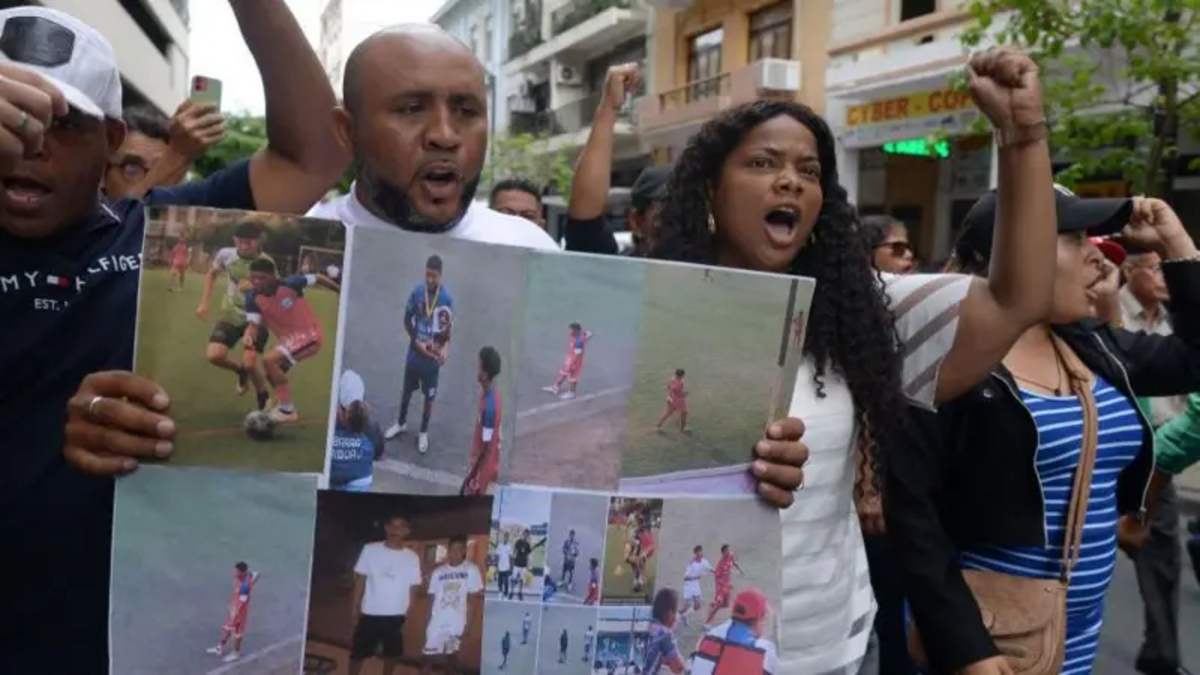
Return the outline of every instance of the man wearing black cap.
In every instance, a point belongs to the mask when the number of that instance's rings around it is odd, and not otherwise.
[[[619,112],[640,80],[639,69],[635,63],[611,67],[608,72],[603,96],[595,115],[587,143],[580,156],[573,181],[568,210],[569,219],[565,234],[568,250],[604,254],[615,254],[620,251],[616,240],[607,230],[605,218],[610,187],[615,128]],[[655,167],[644,168],[631,189],[631,204],[627,218],[633,241],[632,255],[643,256],[649,250],[653,236],[653,223],[658,211],[656,205],[670,172],[670,167]]]
[[[1099,199],[1081,199],[1067,188],[1056,184],[1055,187],[1059,234],[1084,233],[1094,236],[1104,236],[1117,233],[1129,223],[1134,204],[1129,198]],[[954,249],[954,261],[963,272],[985,275],[990,260],[997,206],[996,193],[992,192],[980,198],[968,212],[963,221],[961,233]]]

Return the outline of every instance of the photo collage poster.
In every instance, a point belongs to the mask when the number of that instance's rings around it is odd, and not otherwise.
[[[627,673],[684,663],[685,672],[714,672],[704,637],[736,623],[774,650],[780,602],[780,529],[778,513],[757,501],[746,467],[767,422],[787,415],[814,286],[810,280],[632,259],[535,251],[274,214],[173,207],[149,212],[135,370],[168,390],[179,432],[170,464],[146,467],[119,481],[114,528],[113,673]]]

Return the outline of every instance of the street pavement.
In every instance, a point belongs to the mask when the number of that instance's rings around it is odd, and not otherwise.
[[[1120,555],[1106,602],[1105,623],[1100,646],[1100,655],[1093,670],[1096,674],[1111,675],[1135,674],[1134,663],[1141,644],[1143,627],[1143,609],[1133,565],[1124,555]],[[1184,576],[1180,602],[1179,628],[1183,665],[1195,671],[1200,671],[1200,640],[1195,639],[1200,629],[1200,589],[1185,550],[1184,555]],[[1194,509],[1197,504],[1194,500],[1191,505]]]

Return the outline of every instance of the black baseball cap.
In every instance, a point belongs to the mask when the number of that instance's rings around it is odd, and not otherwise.
[[[1117,233],[1129,223],[1133,209],[1132,198],[1110,198],[1088,199],[1079,197],[1066,187],[1054,184],[1057,216],[1057,233],[1062,234],[1080,232],[1093,236],[1107,236]],[[969,210],[963,221],[962,230],[954,249],[956,257],[963,261],[972,260],[983,262],[990,260],[996,216],[996,192],[992,191],[982,196]]]
[[[635,209],[641,211],[647,208],[663,195],[672,167],[668,166],[651,166],[642,170],[635,181],[630,191],[631,206]]]

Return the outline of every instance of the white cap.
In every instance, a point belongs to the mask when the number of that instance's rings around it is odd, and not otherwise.
[[[36,6],[23,6],[0,11],[0,63],[7,63],[40,74],[57,87],[71,106],[92,117],[121,119],[123,110],[120,74],[114,50],[108,40],[92,27],[63,12]]]
[[[354,403],[363,401],[365,396],[365,385],[362,379],[358,374],[351,370],[344,370],[339,380],[338,399],[340,407],[348,407]]]

